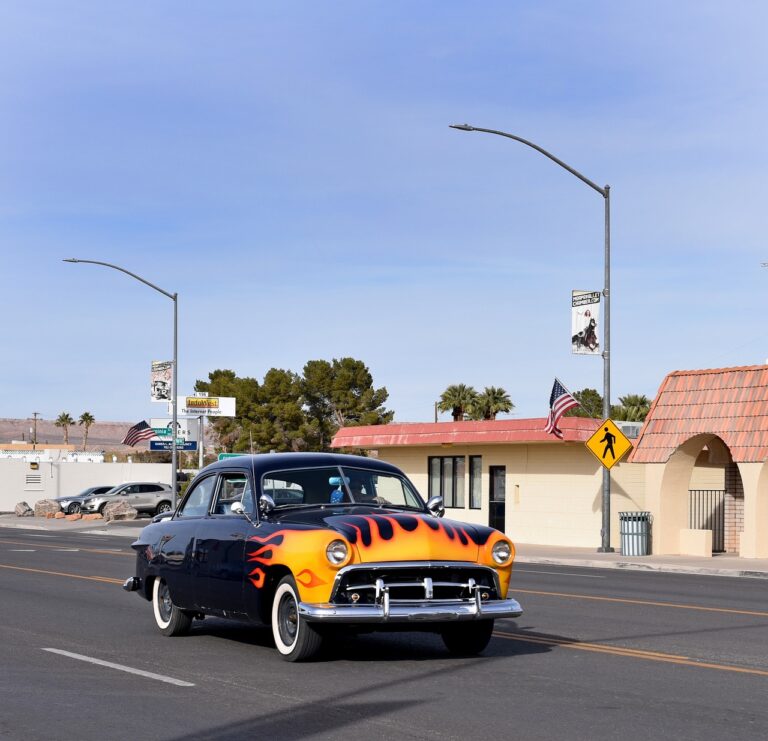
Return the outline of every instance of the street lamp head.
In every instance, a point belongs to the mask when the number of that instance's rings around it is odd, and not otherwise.
[[[467,124],[453,124],[448,127],[452,128],[465,131],[473,131],[476,129],[475,128]]]
[[[67,262],[76,263],[81,261],[75,258],[66,258],[62,260],[65,262]]]

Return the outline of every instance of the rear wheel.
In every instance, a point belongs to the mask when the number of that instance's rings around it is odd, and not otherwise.
[[[78,502],[74,502],[69,505],[67,510],[68,514],[81,514],[81,506]]]
[[[312,625],[301,618],[298,609],[299,597],[293,576],[286,576],[279,583],[276,590],[272,606],[272,625],[273,637],[277,648],[282,658],[288,661],[295,662],[308,660],[317,654],[322,644],[322,636]]]
[[[480,653],[487,647],[492,635],[494,624],[494,620],[483,620],[475,622],[459,623],[449,625],[442,628],[441,635],[445,645],[452,654],[463,656],[472,656]]]
[[[171,511],[172,508],[170,503],[166,501],[158,503],[156,510],[157,515],[163,514]]]
[[[173,636],[183,635],[189,632],[192,622],[192,615],[180,609],[173,604],[167,584],[163,579],[156,578],[153,585],[153,611],[157,626],[164,635]]]

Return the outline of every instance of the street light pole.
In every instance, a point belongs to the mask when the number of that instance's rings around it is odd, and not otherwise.
[[[604,198],[605,216],[604,261],[604,287],[603,292],[605,307],[603,334],[603,415],[606,420],[610,415],[610,185],[601,187],[578,171],[538,145],[521,137],[501,131],[471,126],[467,124],[454,124],[449,127],[464,131],[475,131],[502,136],[519,142],[536,150],[572,174],[597,192]],[[604,467],[602,477],[602,520],[600,552],[614,552],[610,545],[610,529],[611,525],[610,508],[610,499],[611,487],[610,470]]]
[[[172,504],[175,511],[177,500],[177,490],[178,474],[176,437],[177,433],[177,389],[178,367],[178,293],[171,294],[147,280],[119,266],[101,261],[71,258],[62,261],[73,263],[85,263],[99,265],[114,269],[124,273],[150,287],[169,298],[173,301],[173,366],[172,389],[172,440],[171,444],[172,458]]]

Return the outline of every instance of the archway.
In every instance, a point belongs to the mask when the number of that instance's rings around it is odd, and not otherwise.
[[[718,435],[706,433],[693,436],[677,447],[664,465],[650,467],[662,469],[656,497],[653,548],[656,553],[675,553],[686,552],[708,555],[713,551],[734,553],[739,550],[744,521],[744,489],[738,465],[734,463],[730,450],[725,442]]]

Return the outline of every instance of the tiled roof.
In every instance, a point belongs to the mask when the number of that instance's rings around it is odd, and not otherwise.
[[[760,462],[768,460],[768,365],[689,371],[675,371],[665,378],[654,401],[629,461],[640,463],[665,463],[677,448],[693,436],[702,433],[716,434],[726,443],[735,462]]]
[[[564,435],[563,441],[544,431],[546,418],[426,423],[413,423],[348,427],[340,428],[330,445],[334,448],[350,447],[367,449],[385,447],[442,445],[449,444],[553,443],[586,441],[598,427],[600,420],[574,417],[563,417],[558,424]]]

